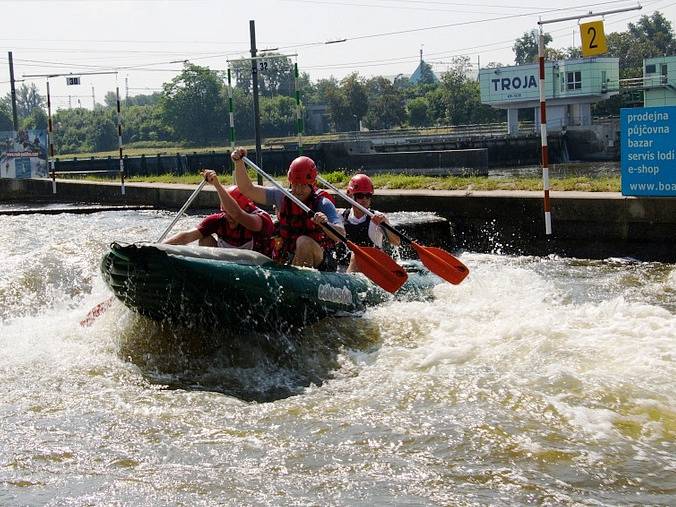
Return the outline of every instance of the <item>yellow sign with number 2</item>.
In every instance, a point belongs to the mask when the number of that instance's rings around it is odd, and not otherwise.
[[[604,30],[603,21],[595,21],[591,22],[580,24],[580,30],[582,42],[582,46],[581,50],[584,57],[598,56],[607,52],[608,50]]]

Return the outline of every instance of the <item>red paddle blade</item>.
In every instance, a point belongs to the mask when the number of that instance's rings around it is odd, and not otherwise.
[[[412,245],[417,252],[423,264],[432,272],[447,281],[453,284],[458,284],[469,274],[469,270],[462,262],[452,255],[441,248],[433,247],[428,247],[421,245],[416,242],[412,242]]]
[[[101,315],[112,305],[114,299],[115,298],[111,297],[98,304],[90,310],[85,318],[80,322],[80,326],[84,327],[88,327],[92,325],[97,318]]]
[[[347,246],[351,249],[355,256],[355,260],[358,268],[361,272],[375,283],[390,293],[394,293],[408,280],[408,275],[405,270],[394,261],[391,257],[381,250],[373,247],[361,247],[347,240]]]

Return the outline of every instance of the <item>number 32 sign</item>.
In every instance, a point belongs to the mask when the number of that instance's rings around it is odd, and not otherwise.
[[[582,46],[581,50],[584,57],[598,56],[607,52],[608,50],[604,32],[603,21],[595,21],[591,22],[580,24],[580,30],[582,42]]]

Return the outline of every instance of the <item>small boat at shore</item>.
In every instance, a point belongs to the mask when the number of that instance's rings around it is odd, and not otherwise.
[[[410,278],[393,296],[361,274],[329,272],[276,264],[269,258],[254,251],[191,246],[179,246],[154,243],[113,243],[102,261],[101,270],[105,281],[118,299],[131,309],[155,321],[190,327],[206,327],[221,326],[232,329],[255,330],[287,330],[300,328],[326,317],[358,314],[368,307],[397,299],[412,300],[431,299],[433,285],[441,283],[441,279],[430,273],[417,262],[402,263]]]

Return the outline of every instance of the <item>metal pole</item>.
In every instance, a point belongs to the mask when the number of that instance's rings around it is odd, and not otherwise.
[[[56,194],[56,180],[54,154],[53,129],[53,125],[51,113],[51,107],[50,88],[49,79],[47,79],[46,87],[47,95],[48,123],[48,140],[49,146],[48,159],[48,163],[50,168],[50,172],[52,179],[52,188],[53,194]]]
[[[234,115],[234,111],[233,90],[231,80],[231,69],[228,65],[227,75],[228,85],[228,97],[229,119],[229,136],[230,146],[231,152],[234,151],[235,145],[235,132]]]
[[[18,115],[17,111],[16,96],[15,81],[14,77],[13,60],[13,53],[9,50],[8,55],[10,77],[11,97],[12,106],[13,122],[14,131],[19,131]]]
[[[256,56],[257,54],[255,32],[255,20],[249,20],[252,64],[252,81],[253,101],[255,130],[256,152],[256,162],[259,167],[263,167],[261,148],[260,123],[258,88],[258,73]],[[263,179],[260,173],[258,175],[257,181],[259,185],[263,185]]]
[[[120,101],[119,86],[117,86],[116,89],[117,121],[118,137],[119,159],[119,171],[121,183],[121,194],[125,196],[125,181],[124,164],[123,153],[122,132],[121,109],[120,105]]]
[[[544,42],[544,35],[542,25],[540,25],[540,31],[538,41],[539,69],[539,87],[540,109],[541,150],[542,173],[544,196],[544,206],[545,228],[546,235],[552,235],[551,216],[551,207],[549,195],[550,186],[548,164],[547,124],[545,90],[545,65]]]

